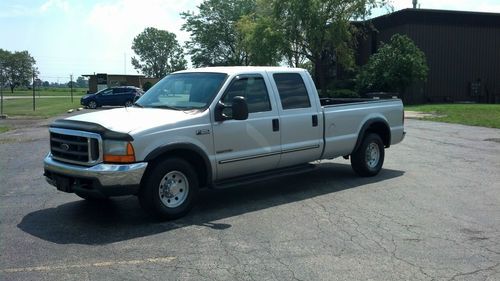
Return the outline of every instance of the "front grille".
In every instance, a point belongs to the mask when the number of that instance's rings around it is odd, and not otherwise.
[[[100,136],[97,134],[79,131],[62,129],[52,128],[50,130],[50,145],[52,156],[56,159],[65,162],[84,165],[91,165],[100,161],[101,152],[100,147]]]

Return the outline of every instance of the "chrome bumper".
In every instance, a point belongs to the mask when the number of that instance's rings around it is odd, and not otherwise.
[[[119,164],[99,164],[89,167],[75,165],[61,162],[53,159],[51,153],[44,158],[44,170],[53,173],[72,178],[87,178],[97,180],[100,184],[101,187],[126,186],[138,186],[147,167],[148,163],[144,162],[129,164],[117,165]],[[56,186],[54,180],[46,177],[47,181],[52,185]]]

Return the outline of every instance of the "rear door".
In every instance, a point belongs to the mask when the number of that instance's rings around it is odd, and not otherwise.
[[[271,91],[269,80],[260,74],[239,75],[231,82],[220,101],[227,105],[231,104],[232,99],[236,96],[243,96],[247,101],[249,112],[248,119],[243,121],[233,120],[227,120],[213,123],[213,132],[217,166],[217,179],[221,180],[246,174],[269,170],[277,167],[280,158],[281,148],[280,132],[277,126],[279,118],[277,105],[275,99],[270,98]],[[225,116],[231,116],[230,109],[226,109]]]
[[[112,105],[124,105],[127,98],[127,93],[128,89],[126,88],[114,88],[113,93]]]
[[[322,136],[323,132],[323,124],[322,116],[318,113],[320,111],[316,102],[317,97],[313,97],[317,93],[312,89],[310,89],[311,85],[306,85],[305,81],[310,78],[306,76],[306,72],[276,72],[274,73],[268,73],[273,82],[274,91],[279,94],[275,96],[279,99],[278,103],[278,107],[280,118],[280,123],[282,154],[278,167],[285,167],[312,161],[319,159],[323,146]]]

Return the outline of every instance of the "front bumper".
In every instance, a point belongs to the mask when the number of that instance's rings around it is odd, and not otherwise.
[[[128,164],[98,164],[94,166],[88,167],[70,164],[58,161],[53,159],[51,153],[44,158],[44,172],[47,182],[55,186],[60,190],[68,192],[74,192],[74,191],[99,193],[108,196],[119,195],[136,194],[139,188],[143,176],[147,167],[148,163],[144,162]]]

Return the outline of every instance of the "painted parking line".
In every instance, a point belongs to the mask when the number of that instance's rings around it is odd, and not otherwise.
[[[156,258],[149,258],[137,260],[111,261],[104,261],[92,263],[88,263],[65,265],[60,265],[28,267],[13,268],[1,269],[0,272],[3,273],[31,272],[38,271],[44,271],[44,272],[60,270],[65,270],[78,268],[101,267],[109,267],[123,265],[138,265],[150,263],[168,263],[176,259],[176,257],[158,257]]]

